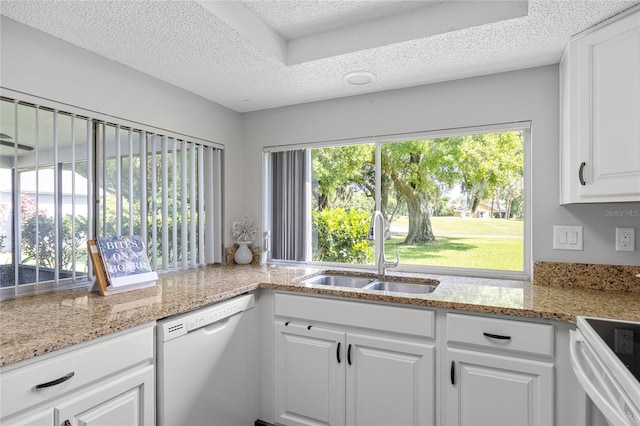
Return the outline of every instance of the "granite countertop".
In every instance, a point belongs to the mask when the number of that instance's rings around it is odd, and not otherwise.
[[[640,291],[608,291],[566,287],[534,285],[527,281],[503,280],[423,274],[419,276],[440,280],[438,288],[431,294],[417,295],[338,288],[319,285],[306,285],[299,282],[301,277],[321,271],[320,268],[281,265],[241,266],[227,266],[215,265],[161,275],[157,286],[104,297],[83,289],[71,290],[21,298],[0,302],[0,368],[8,365],[142,324],[188,311],[247,292],[261,288],[300,292],[304,294],[323,294],[363,300],[395,303],[534,318],[541,318],[573,323],[579,315],[640,321]]]

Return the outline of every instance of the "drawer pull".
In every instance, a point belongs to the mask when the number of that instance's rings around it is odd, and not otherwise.
[[[500,335],[488,333],[484,332],[483,335],[488,338],[500,340],[510,340],[511,338],[511,336]]]
[[[75,374],[74,372],[71,372],[66,375],[62,377],[52,381],[44,383],[39,384],[35,386],[36,389],[40,389],[55,386],[59,384],[63,383],[72,378]]]

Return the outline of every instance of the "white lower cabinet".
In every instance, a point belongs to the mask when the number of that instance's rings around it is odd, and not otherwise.
[[[345,333],[316,327],[309,329],[305,326],[289,323],[275,322],[276,334],[276,361],[275,376],[276,392],[275,397],[277,421],[285,425],[344,425],[345,393],[345,358],[344,354],[345,340]]]
[[[35,412],[29,412],[24,415],[19,416],[13,418],[8,421],[3,421],[2,424],[4,426],[33,426],[54,425],[54,407],[47,407],[46,408],[40,409]]]
[[[435,421],[435,348],[433,342],[433,313],[429,311],[286,295],[288,298],[276,302],[276,315],[275,328],[275,422],[284,425],[335,425],[388,426],[433,425]],[[419,327],[427,332],[430,336],[413,336],[385,331],[356,329],[351,326],[369,324],[368,318],[379,322],[381,312],[398,316],[381,316],[389,319],[388,323],[403,322],[403,314],[415,320],[421,317]],[[293,318],[286,314],[294,312],[307,318]],[[327,324],[332,319],[347,318],[335,324]],[[302,306],[307,306],[306,314],[297,310]]]
[[[433,425],[434,408],[434,374],[435,350],[433,345],[383,337],[370,336],[359,334],[347,334],[347,372],[346,417],[348,425]]]
[[[57,415],[57,424],[79,426],[120,425],[140,426],[154,424],[149,420],[153,419],[154,395],[154,367],[150,365],[109,381],[62,403],[56,407]]]
[[[568,334],[573,325],[548,321],[468,313],[439,309],[405,307],[398,305],[368,303],[276,292],[273,296],[274,342],[271,364],[275,369],[267,392],[272,413],[263,415],[265,420],[281,425],[340,425],[383,426],[421,425],[464,426],[541,426],[581,424],[584,397],[570,367],[568,355]]]
[[[138,425],[151,426],[155,424],[154,324],[150,324],[128,331],[115,334],[65,350],[4,368],[0,372],[0,424],[8,426],[59,426]]]
[[[447,425],[474,426],[546,426],[554,424],[554,364],[553,359],[554,329],[551,325],[501,319],[454,314],[447,314],[447,346],[445,366],[448,370],[446,375],[445,412]]]
[[[450,382],[446,393],[447,425],[487,426],[550,425],[554,424],[553,407],[553,364],[483,353],[449,350],[447,362],[450,367]]]
[[[434,345],[405,341],[393,338],[351,333],[296,324],[276,322],[276,393],[277,421],[284,425],[429,425],[433,424],[434,354]]]

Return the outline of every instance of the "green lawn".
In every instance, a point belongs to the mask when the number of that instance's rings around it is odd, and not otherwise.
[[[407,246],[402,244],[405,236],[395,235],[385,243],[385,251],[388,257],[392,257],[397,249],[402,263],[407,264],[487,269],[511,270],[518,271],[523,270],[523,222],[518,220],[488,219],[463,219],[455,217],[432,217],[432,221],[436,242],[425,246]],[[392,232],[406,226],[406,219],[402,218],[392,224]]]

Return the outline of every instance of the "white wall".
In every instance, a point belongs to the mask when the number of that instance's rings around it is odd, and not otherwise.
[[[638,252],[614,252],[615,227],[634,226],[640,231],[640,217],[611,215],[612,211],[639,211],[640,203],[581,205],[565,207],[559,205],[559,78],[557,65],[548,66],[429,85],[280,108],[243,114],[246,166],[244,200],[244,208],[247,214],[257,218],[261,217],[261,154],[263,146],[281,145],[482,125],[528,120],[532,121],[532,146],[533,260],[628,265],[640,264]],[[553,224],[584,225],[584,252],[552,250],[552,228]]]
[[[242,200],[236,196],[240,189],[234,171],[242,168],[241,114],[191,93],[33,29],[2,16],[0,24],[1,44],[0,86],[9,89],[163,129],[223,144],[225,148],[225,218],[227,222],[241,215]],[[225,246],[232,243],[229,226],[225,226]]]

